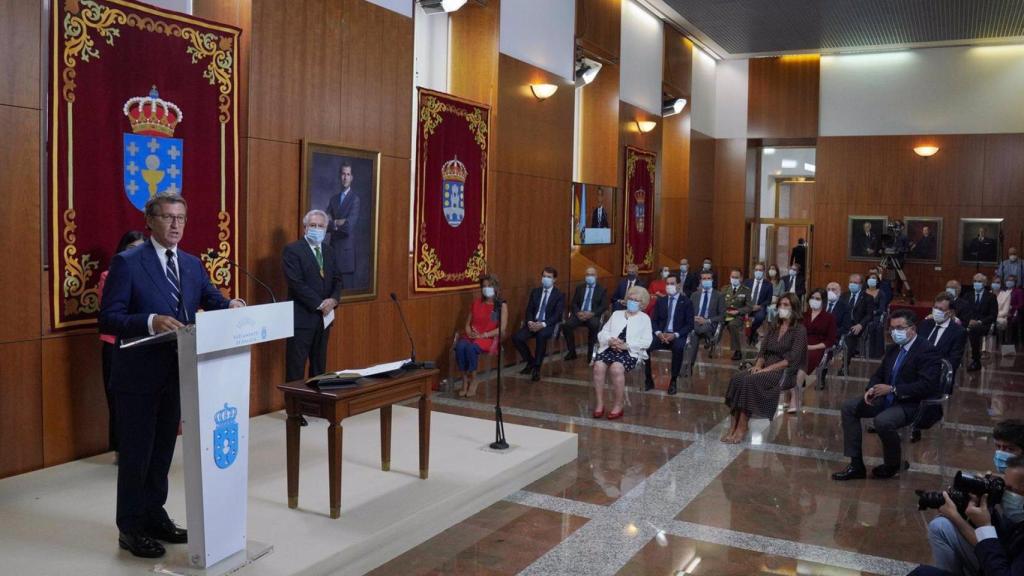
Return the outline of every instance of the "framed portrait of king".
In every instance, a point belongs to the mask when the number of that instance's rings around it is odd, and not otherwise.
[[[960,264],[965,265],[998,265],[1002,246],[1002,218],[959,218],[959,238],[958,247]]]
[[[936,264],[941,264],[942,257],[943,227],[943,219],[939,217],[909,217],[904,217],[905,229],[908,251],[905,258],[909,262],[916,262]]]
[[[323,210],[328,215],[328,227],[325,242],[330,245],[343,282],[342,302],[369,300],[375,299],[377,294],[379,177],[380,153],[343,147],[331,144],[303,141],[302,158],[302,181],[301,186],[303,214],[313,209]]]

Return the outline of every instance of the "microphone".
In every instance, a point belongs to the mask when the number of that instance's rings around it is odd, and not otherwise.
[[[208,252],[208,256],[212,258],[220,258],[232,265],[244,274],[262,287],[268,292],[272,299],[273,303],[277,303],[276,297],[272,289],[264,282],[249,272],[238,263],[224,256],[219,252],[211,248]]]
[[[411,369],[421,368],[420,364],[416,360],[415,343],[412,335],[407,323],[401,306],[395,293],[391,291],[390,297],[398,311],[405,331],[409,340],[411,348],[411,357],[409,362],[404,367]]]

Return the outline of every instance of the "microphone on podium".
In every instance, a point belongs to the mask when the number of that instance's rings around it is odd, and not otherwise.
[[[270,286],[249,272],[238,263],[224,256],[216,250],[212,249],[208,250],[209,258],[221,258],[242,272],[242,273],[265,289],[269,294],[274,304],[277,303],[276,297]]]

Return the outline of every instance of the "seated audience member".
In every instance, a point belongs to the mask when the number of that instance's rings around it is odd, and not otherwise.
[[[564,308],[564,297],[555,284],[558,272],[552,267],[545,267],[542,273],[541,286],[533,289],[530,294],[525,315],[525,325],[513,335],[512,340],[526,366],[521,370],[520,374],[531,374],[533,381],[539,381],[547,343],[554,333],[557,325],[562,319]],[[531,354],[527,342],[531,338],[535,339],[535,353]]]
[[[965,328],[956,321],[956,311],[952,308],[953,300],[946,291],[938,294],[934,300],[932,312],[920,325],[919,334],[935,347],[940,357],[950,362],[951,367],[954,378],[961,363],[967,334]],[[918,442],[921,437],[921,430],[929,428],[940,421],[943,415],[942,406],[928,406],[926,414],[922,414],[917,425],[911,431],[911,442]]]
[[[971,363],[967,366],[967,371],[977,371],[981,369],[981,358],[982,340],[990,331],[996,320],[998,309],[996,297],[986,289],[986,278],[984,274],[978,273],[973,276],[973,291],[966,296],[970,302],[970,310],[966,318],[958,309],[958,317],[967,324],[968,336],[971,346]]]
[[[966,291],[962,290],[960,282],[954,279],[947,282],[945,291],[953,298],[953,307],[956,312],[958,323],[962,323],[964,318],[969,317],[972,308],[970,299],[966,295]]]
[[[1012,290],[1005,284],[1000,276],[994,276],[990,286],[992,293],[996,295],[997,305],[996,330],[999,335],[1004,337],[1010,321],[1011,309]]]
[[[694,327],[686,349],[684,362],[685,368],[685,375],[690,375],[695,362],[701,339],[709,346],[718,326],[724,320],[724,300],[721,294],[714,290],[712,274],[706,271],[701,273],[701,289],[691,295],[691,303],[694,315]]]
[[[928,538],[932,553],[934,568],[930,570],[923,567],[911,573],[919,575],[936,574],[968,574],[975,575],[986,574],[1019,574],[1023,573],[993,571],[991,565],[985,563],[986,555],[976,546],[980,540],[974,528],[968,525],[947,497],[947,503],[939,510],[939,514],[928,525]],[[1019,469],[1024,451],[1024,422],[1017,420],[1006,420],[996,424],[993,431],[996,450],[994,460],[998,473],[1003,474],[1008,488],[1016,484],[1017,490],[1024,489],[1015,479],[1024,479],[1024,470]],[[988,534],[1001,539],[1011,539],[1014,535],[1019,541],[1017,551],[1011,556],[1022,557],[1020,544],[1024,542],[1021,532],[1024,528],[1021,523],[1024,519],[1021,512],[1007,515],[1007,508],[1005,500],[1002,505],[991,505],[987,507],[994,512],[989,523],[983,518],[975,525],[989,524],[995,527],[996,535]],[[1012,496],[1011,501],[1018,502],[1018,496]],[[1016,463],[1017,467],[1010,467],[1011,462]],[[1015,504],[1013,508],[1019,510],[1019,505]],[[1018,520],[1012,521],[1014,515]]]
[[[650,346],[653,338],[650,318],[643,312],[649,302],[649,295],[645,289],[635,285],[626,295],[626,309],[613,312],[598,335],[599,350],[593,364],[593,379],[596,395],[596,406],[593,412],[593,418],[604,418],[604,390],[606,377],[610,374],[613,391],[613,407],[606,417],[610,420],[614,420],[622,417],[625,380],[625,374],[635,368],[637,361],[647,359],[647,350]]]
[[[653,313],[654,307],[659,299],[665,297],[665,290],[666,280],[669,276],[671,272],[669,266],[664,266],[660,269],[658,277],[649,282],[647,287],[650,297],[650,303],[645,311],[649,316]]]
[[[746,315],[750,312],[752,299],[751,289],[742,284],[742,272],[737,268],[733,268],[730,272],[730,283],[721,289],[725,307],[725,325],[730,335],[730,344],[733,351],[732,360],[742,360],[742,350],[743,346],[742,335]]]
[[[787,413],[795,413],[799,411],[802,401],[802,395],[808,374],[813,374],[827,351],[837,342],[837,328],[835,318],[825,310],[826,290],[818,288],[811,292],[808,299],[809,311],[803,320],[807,341],[807,354],[806,363],[798,372],[796,385],[789,391],[790,397]]]
[[[485,273],[479,280],[481,294],[479,299],[474,299],[465,323],[464,334],[456,343],[455,354],[458,368],[463,374],[463,386],[457,395],[471,397],[475,395],[478,383],[475,379],[478,365],[478,358],[481,353],[496,354],[500,345],[498,341],[499,329],[499,313],[495,308],[495,303],[500,301],[500,288],[497,276]],[[506,333],[508,309],[506,302],[501,301],[500,314],[501,334]]]
[[[748,343],[752,346],[756,345],[758,331],[767,317],[767,309],[772,303],[774,287],[766,277],[764,262],[758,262],[754,268],[754,277],[746,282],[751,291],[751,307],[752,321]]]
[[[666,288],[667,296],[658,301],[654,308],[654,315],[651,321],[654,337],[648,353],[661,349],[672,350],[671,370],[671,381],[667,394],[674,395],[677,391],[677,379],[681,370],[687,340],[693,327],[693,313],[690,299],[679,293],[677,279],[671,275],[667,280]],[[645,366],[645,390],[654,389],[654,384],[650,361]]]
[[[848,311],[845,300],[842,299],[842,291],[838,282],[829,282],[826,287],[826,296],[825,311],[832,315],[835,321],[837,329],[837,336],[842,337],[848,329],[847,321],[848,319]]]
[[[882,294],[881,298],[875,296],[876,304],[876,308],[880,310],[888,310],[888,304],[893,300],[893,288],[892,283],[883,276],[878,266],[872,266],[868,272],[868,278],[873,275],[878,278],[877,287]],[[868,281],[868,289],[872,288]]]
[[[871,296],[864,293],[862,283],[862,275],[854,273],[850,275],[848,284],[849,292],[843,295],[844,307],[847,311],[846,324],[840,327],[840,332],[847,335],[847,346],[851,357],[859,354],[859,346],[862,333],[870,321],[874,312],[874,302]]]
[[[749,428],[749,420],[753,418],[772,418],[778,406],[781,391],[791,388],[795,385],[797,371],[804,363],[807,350],[807,335],[801,319],[798,297],[792,293],[786,293],[780,299],[778,305],[778,320],[770,324],[763,339],[760,352],[754,365],[750,370],[739,372],[731,378],[725,397],[725,403],[731,410],[731,428],[722,438],[723,442],[736,444],[744,441]]]
[[[884,328],[881,324],[887,311],[891,295],[881,288],[881,281],[876,269],[873,268],[869,273],[866,280],[866,288],[863,289],[863,293],[871,297],[873,304],[873,309],[869,321],[865,326],[868,336],[860,341],[866,342],[863,348],[864,355],[873,358],[878,358],[884,345]]]
[[[800,298],[801,303],[806,292],[805,277],[804,273],[799,264],[791,264],[787,275],[782,278],[783,290],[784,293],[793,292]]]
[[[679,276],[679,283],[681,293],[688,298],[692,293],[698,289],[700,284],[699,271],[691,271],[687,258],[680,259]]]
[[[867,477],[862,455],[863,431],[860,418],[873,418],[875,428],[883,446],[884,463],[872,470],[872,477],[881,479],[894,477],[904,467],[898,430],[914,420],[921,400],[935,397],[940,393],[939,384],[940,358],[935,348],[916,332],[917,319],[912,311],[898,310],[891,315],[889,322],[890,334],[894,344],[888,348],[879,367],[871,378],[863,396],[849,399],[843,403],[841,411],[844,436],[844,454],[852,460],[846,469],[832,475],[833,480],[842,481]]]
[[[700,271],[701,274],[707,272],[711,274],[712,284],[712,288],[717,289],[718,287],[717,275],[714,270],[713,265],[712,259],[709,257],[705,257],[703,260],[702,267]]]
[[[626,269],[627,273],[625,278],[621,280],[612,296],[612,310],[614,311],[626,309],[626,296],[629,290],[636,286],[645,287],[643,281],[638,278],[638,267],[634,264],[629,264]]]
[[[773,288],[773,304],[778,301],[778,299],[784,292],[784,286],[777,266],[773,264],[768,267],[767,273],[768,279]]]
[[[570,316],[563,324],[562,330],[567,346],[567,352],[564,357],[568,362],[577,358],[575,339],[576,328],[585,327],[588,333],[588,348],[587,359],[591,358],[602,316],[608,307],[608,301],[606,289],[597,282],[597,272],[595,267],[587,267],[584,281],[577,286],[571,303]]]

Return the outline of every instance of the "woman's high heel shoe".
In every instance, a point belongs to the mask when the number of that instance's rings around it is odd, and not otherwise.
[[[623,414],[623,410],[619,410],[618,412],[609,412],[607,418],[609,420],[614,420],[622,418]]]
[[[595,410],[593,413],[593,418],[598,419],[603,418],[605,413],[603,408],[599,410]]]

